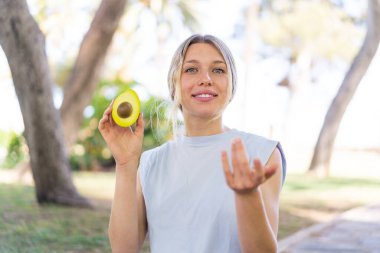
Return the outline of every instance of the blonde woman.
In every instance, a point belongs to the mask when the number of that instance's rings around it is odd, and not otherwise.
[[[182,113],[184,121],[184,129],[183,134],[154,149],[146,151],[141,155],[144,126],[142,115],[138,119],[135,130],[120,127],[114,124],[111,115],[111,105],[107,108],[99,124],[99,129],[116,160],[116,185],[109,226],[109,237],[113,252],[138,252],[148,233],[152,253],[235,253],[239,252],[272,253],[277,252],[277,238],[279,214],[279,196],[285,176],[285,159],[279,143],[256,135],[229,128],[223,124],[223,113],[236,92],[236,71],[233,58],[229,50],[221,40],[211,35],[193,35],[181,44],[174,55],[168,77],[169,90],[174,104]]]

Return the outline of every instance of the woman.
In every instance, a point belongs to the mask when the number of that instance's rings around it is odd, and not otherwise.
[[[109,236],[113,252],[138,252],[148,232],[152,253],[169,253],[194,252],[199,253],[276,252],[279,208],[279,195],[285,175],[285,160],[279,143],[265,138],[226,127],[222,123],[223,112],[233,97],[236,89],[236,71],[232,56],[225,44],[214,36],[193,35],[183,42],[174,55],[168,77],[169,89],[174,104],[181,110],[184,120],[184,134],[154,149],[145,152],[141,155],[144,124],[141,114],[134,129],[117,127],[111,117],[111,106],[108,107],[99,123],[99,129],[116,160],[116,174],[115,193],[110,217]]]

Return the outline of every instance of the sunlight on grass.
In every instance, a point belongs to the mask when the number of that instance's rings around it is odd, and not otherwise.
[[[82,194],[92,198],[110,200],[113,198],[115,179],[114,173],[106,172],[75,172],[74,175],[74,184]]]
[[[280,200],[280,218],[279,239],[283,238],[301,229],[317,223],[329,221],[341,213],[352,208],[372,203],[380,203],[380,180],[345,178],[328,178],[324,179],[305,175],[289,175],[283,188]]]

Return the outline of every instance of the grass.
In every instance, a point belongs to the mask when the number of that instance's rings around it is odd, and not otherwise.
[[[49,205],[39,206],[34,199],[34,189],[29,186],[0,184],[0,252],[14,253],[21,252],[29,253],[60,252],[110,252],[106,229],[109,213],[105,210],[93,210],[73,208],[66,208],[61,206]]]
[[[280,217],[279,240],[301,229],[314,224],[328,221],[345,211],[356,207],[372,203],[380,203],[380,179],[374,179],[337,178],[337,177],[322,179],[304,175],[288,175],[281,194],[280,207]]]
[[[109,214],[110,202],[113,192],[114,175],[110,173],[77,173],[74,178],[75,183],[81,193],[92,199],[97,209],[91,210],[49,205],[39,206],[35,201],[33,187],[24,185],[12,184],[0,184],[0,252],[14,253],[21,252],[29,253],[60,252],[82,253],[89,252],[111,252],[107,236],[107,229]],[[380,202],[380,180],[339,178],[319,179],[302,175],[289,175],[283,189],[281,197],[280,220],[279,239],[283,238],[302,228],[321,222],[327,221],[345,210],[375,201]],[[142,252],[149,252],[147,244]]]

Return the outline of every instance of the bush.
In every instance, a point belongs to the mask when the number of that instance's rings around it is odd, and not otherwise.
[[[10,134],[9,141],[7,147],[7,153],[4,160],[1,165],[1,167],[6,168],[13,168],[26,158],[26,147],[25,140],[23,136],[13,132],[11,133]]]
[[[137,88],[139,84],[132,82],[125,82],[119,79],[109,81],[102,81],[98,86],[98,88],[93,97],[91,103],[85,110],[85,119],[79,134],[78,142],[70,149],[70,163],[73,170],[95,170],[112,168],[115,163],[110,151],[107,147],[100,133],[97,128],[99,120],[102,116],[105,109],[116,95],[128,88]],[[141,111],[143,112],[145,124],[143,147],[144,150],[150,149],[162,144],[168,139],[170,131],[170,125],[166,119],[167,104],[163,99],[152,96],[147,93],[147,97],[141,98]]]

